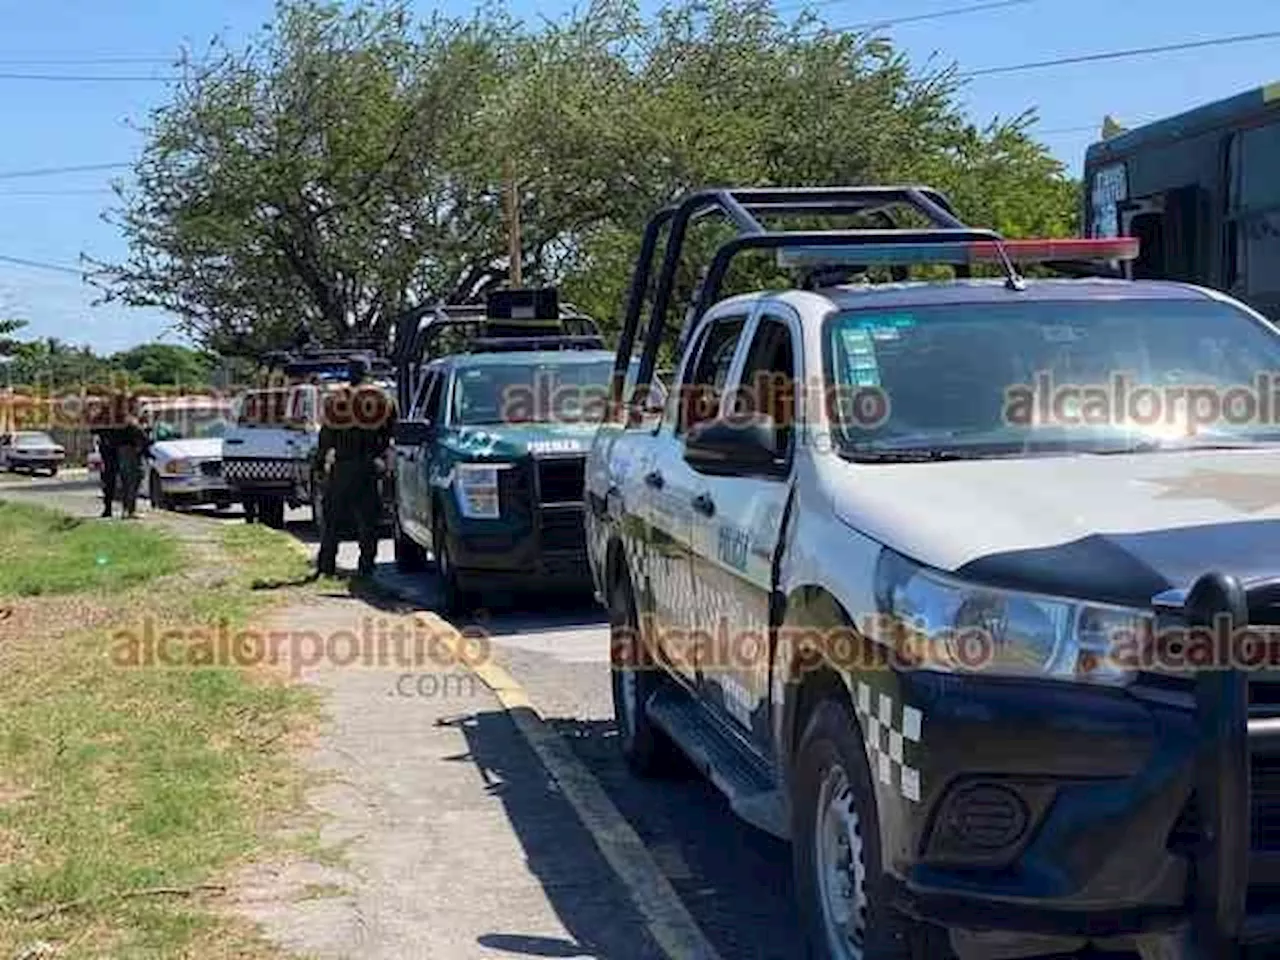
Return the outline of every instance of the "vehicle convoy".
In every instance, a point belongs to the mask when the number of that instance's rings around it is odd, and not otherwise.
[[[322,523],[320,490],[321,466],[315,459],[326,393],[349,382],[351,360],[358,357],[370,372],[369,385],[389,392],[395,390],[389,363],[370,350],[327,350],[316,348],[294,352],[284,351],[266,357],[267,384],[245,391],[238,399],[236,420],[223,437],[224,476],[236,499],[257,509],[247,510],[247,517],[260,517],[268,526],[283,527],[286,507],[311,506],[317,524]],[[390,492],[383,499],[389,516]]]
[[[436,561],[447,609],[465,610],[487,590],[588,589],[590,584],[583,525],[583,466],[590,441],[608,403],[613,354],[606,350],[594,321],[559,303],[555,290],[506,290],[493,293],[485,305],[440,306],[401,328],[398,353],[401,419],[396,430],[395,558],[402,569],[421,569],[429,551]]]
[[[153,509],[175,509],[210,503],[223,510],[234,502],[234,497],[223,477],[222,439],[234,419],[233,404],[215,397],[192,396],[188,397],[148,399],[139,404],[142,419],[150,426],[152,442],[146,464],[145,490]]]
[[[1272,84],[1113,136],[1089,146],[1085,160],[1085,233],[1096,238],[1127,234],[1141,239],[1142,249],[1133,271],[1137,278],[1170,279],[1202,284],[1231,293],[1277,322],[1280,316],[1280,184],[1280,84]]]
[[[1280,332],[1255,311],[1220,293],[1177,283],[1115,279],[1115,264],[1138,256],[1132,238],[1013,242],[963,224],[943,195],[924,187],[701,191],[659,213],[647,230],[618,344],[615,371],[639,360],[634,390],[643,391],[663,336],[687,226],[721,213],[738,231],[713,257],[687,320],[667,408],[655,417],[620,392],[585,467],[589,562],[610,616],[615,711],[623,753],[636,773],[656,773],[677,749],[688,755],[747,821],[791,842],[796,894],[813,958],[1042,956],[1094,945],[1139,951],[1145,958],[1221,957],[1280,937],[1280,696],[1276,673],[1245,671],[1233,657],[1190,657],[1188,629],[1212,624],[1228,650],[1234,629],[1275,623],[1280,586],[1280,430],[1269,414],[1207,416],[1200,398],[1247,389],[1280,365]],[[793,288],[720,297],[731,259],[746,251],[774,253],[780,268],[804,270]],[[849,229],[782,230],[789,215],[837,219]],[[1073,278],[1024,280],[1016,264],[1032,261]],[[953,268],[954,280],[911,281],[920,265]],[[893,229],[901,211],[930,228]],[[1151,396],[1169,398],[1163,414],[1151,417]]]
[[[0,469],[12,472],[24,472],[28,473],[45,472],[51,477],[56,475],[65,458],[65,448],[44,431],[21,430],[0,435]]]

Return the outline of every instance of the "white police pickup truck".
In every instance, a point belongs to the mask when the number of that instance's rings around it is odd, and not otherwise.
[[[791,841],[796,891],[811,958],[1049,956],[1092,946],[1139,951],[1144,958],[1234,956],[1243,945],[1280,939],[1280,687],[1269,673],[1246,674],[1233,658],[1216,670],[1188,671],[1185,637],[1221,615],[1237,626],[1280,624],[1280,435],[1269,376],[1280,367],[1280,333],[1257,313],[1221,294],[1184,285],[1123,279],[1135,240],[1011,241],[963,225],[940,193],[924,188],[705,191],[662,212],[650,225],[622,331],[614,373],[626,369],[643,334],[636,390],[644,388],[660,343],[685,227],[695,217],[719,211],[740,229],[715,255],[686,325],[674,382],[661,412],[623,403],[597,435],[586,469],[590,566],[610,613],[618,739],[634,771],[651,774],[678,748],[696,763],[747,821]],[[717,298],[730,258],[749,249],[776,253],[780,267],[807,271],[795,288]],[[905,207],[933,228],[784,231],[765,227],[765,217],[819,214],[880,222]],[[1077,279],[1024,280],[1018,261],[1050,262]],[[953,266],[956,280],[911,283],[906,272],[920,264]],[[655,284],[650,271],[662,230],[671,237]],[[649,287],[655,289],[648,328],[638,323]],[[972,279],[976,265],[999,267],[997,279]]]

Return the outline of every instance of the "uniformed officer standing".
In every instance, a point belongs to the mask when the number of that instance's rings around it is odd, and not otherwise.
[[[101,459],[101,469],[100,478],[103,501],[101,518],[112,518],[118,480],[119,464],[118,448],[120,431],[119,427],[103,425],[94,430]]]
[[[316,454],[323,468],[323,526],[317,564],[318,574],[335,575],[338,546],[343,530],[354,524],[360,550],[358,574],[367,577],[373,573],[377,547],[377,534],[381,511],[380,480],[388,472],[390,464],[389,449],[394,430],[395,410],[389,396],[377,386],[364,384],[367,367],[358,357],[350,362],[350,386],[335,390],[325,398],[324,415]]]
[[[96,436],[101,462],[100,480],[103,500],[101,518],[112,518],[114,505],[120,491],[120,447],[125,435],[126,421],[133,399],[123,392],[114,392],[103,398],[98,398],[89,411],[91,432]]]
[[[127,417],[124,427],[120,430],[117,444],[119,480],[121,487],[121,498],[124,517],[133,518],[136,514],[136,503],[143,472],[143,460],[150,448],[150,438],[139,419],[132,414]]]

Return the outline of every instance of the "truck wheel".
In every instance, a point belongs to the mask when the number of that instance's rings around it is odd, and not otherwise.
[[[152,471],[148,478],[148,499],[153,510],[166,510],[170,509],[170,505],[164,494],[159,476],[156,472]]]
[[[436,567],[441,588],[442,606],[444,612],[451,614],[459,614],[467,612],[470,599],[466,591],[462,590],[460,586],[458,572],[454,564],[448,544],[445,525],[441,520],[436,522],[432,542]]]
[[[608,603],[610,630],[612,692],[616,725],[624,758],[633,773],[645,777],[656,776],[672,768],[677,749],[664,732],[651,722],[645,708],[647,701],[662,682],[661,668],[655,663],[640,633],[639,622],[630,585],[625,577],[619,577],[610,585]]]
[[[944,960],[953,956],[945,930],[907,921],[890,907],[884,891],[878,817],[872,780],[856,721],[843,703],[831,697],[816,705],[805,728],[796,759],[792,787],[792,848],[794,884],[811,960],[861,960],[871,957],[899,960]]]
[[[398,570],[402,572],[415,572],[423,570],[426,565],[426,552],[423,547],[408,537],[399,523],[398,510],[392,516],[395,561]]]

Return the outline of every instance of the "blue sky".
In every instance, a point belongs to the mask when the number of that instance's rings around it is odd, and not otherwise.
[[[83,252],[105,260],[121,256],[125,247],[117,231],[100,220],[113,170],[13,179],[5,172],[131,160],[141,144],[134,126],[165,96],[165,85],[152,82],[44,82],[3,76],[20,73],[152,76],[166,72],[164,65],[149,63],[58,64],[63,59],[168,58],[185,42],[202,47],[214,33],[241,40],[271,17],[271,0],[63,0],[49,4],[0,0],[0,125],[0,255],[74,266]],[[976,120],[1037,108],[1044,141],[1074,172],[1106,113],[1135,124],[1280,79],[1280,39],[1115,62],[1088,64],[972,79],[963,100]],[[1280,29],[1280,5],[1274,0],[1220,0],[1210,6],[1189,0],[1029,0],[1018,5],[892,27],[889,33],[919,64],[931,58],[974,69],[1094,52]],[[170,318],[153,311],[93,305],[94,292],[70,274],[0,263],[0,315],[28,319],[30,332],[112,351],[157,338],[177,340]],[[816,5],[833,26],[924,14],[967,5],[971,0],[826,0]],[[553,15],[571,8],[571,2],[543,4],[511,0],[513,10],[522,16]],[[471,3],[448,0],[449,12],[466,13]],[[794,9],[797,0],[779,0],[779,8]]]

